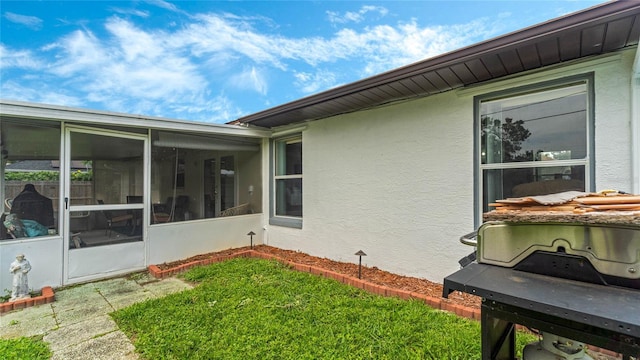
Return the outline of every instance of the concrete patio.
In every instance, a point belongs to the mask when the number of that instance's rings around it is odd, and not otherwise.
[[[190,288],[190,285],[174,277],[158,280],[144,272],[107,280],[79,285],[55,291],[55,302],[13,311],[0,315],[0,338],[14,338],[25,336],[43,335],[43,339],[48,343],[53,354],[51,359],[94,359],[98,360],[119,359],[138,359],[134,347],[127,337],[120,330],[108,314],[114,311],[144,300],[161,297]]]

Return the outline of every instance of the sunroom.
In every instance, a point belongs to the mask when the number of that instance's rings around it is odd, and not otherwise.
[[[262,234],[262,144],[270,132],[240,126],[197,123],[157,118],[3,101],[1,105],[0,130],[2,158],[0,162],[0,197],[3,201],[2,226],[0,233],[0,258],[2,264],[9,264],[18,253],[25,253],[35,270],[30,273],[30,286],[34,288],[71,284],[143,269],[148,265],[171,261],[202,253],[248,245],[248,233]],[[2,271],[0,287],[11,288],[9,274]]]

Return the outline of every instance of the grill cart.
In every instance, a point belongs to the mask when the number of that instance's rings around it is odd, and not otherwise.
[[[640,359],[640,216],[637,212],[613,213],[575,213],[514,211],[509,217],[505,212],[485,214],[485,222],[476,233],[475,242],[467,235],[460,240],[464,243],[476,246],[476,261],[472,257],[461,260],[463,268],[444,279],[443,297],[447,297],[453,290],[481,296],[481,333],[482,359],[515,359],[515,329],[517,324],[539,331],[542,335],[541,341],[525,346],[523,360],[558,359],[592,359],[584,352],[586,344],[614,351],[623,355],[625,359]]]

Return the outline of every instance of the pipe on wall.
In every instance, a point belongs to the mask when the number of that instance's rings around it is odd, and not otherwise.
[[[631,76],[631,102],[630,106],[631,112],[631,118],[630,122],[631,132],[631,144],[632,148],[631,159],[632,163],[631,165],[632,191],[635,195],[640,193],[640,52],[640,48],[636,48],[636,54]]]

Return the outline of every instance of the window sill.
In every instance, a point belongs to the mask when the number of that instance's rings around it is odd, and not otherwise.
[[[302,229],[302,218],[294,218],[276,217],[272,217],[268,220],[270,225],[286,227],[301,229]]]

